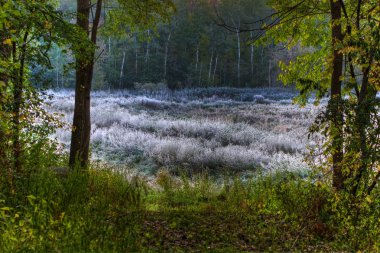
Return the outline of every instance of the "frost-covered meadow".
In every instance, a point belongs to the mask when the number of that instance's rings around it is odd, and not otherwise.
[[[271,169],[306,169],[302,156],[308,145],[307,130],[320,108],[310,104],[302,108],[291,103],[291,99],[296,95],[295,91],[287,89],[249,89],[215,88],[213,89],[190,89],[172,92],[167,90],[146,91],[96,92],[92,93],[92,158],[110,163],[132,164],[144,172],[153,173],[160,168],[199,170],[250,171],[258,168]],[[71,123],[74,104],[74,91],[54,92],[54,99],[49,102],[49,110],[63,114],[62,121]],[[63,129],[59,129],[56,134],[57,139],[67,147],[70,143],[70,131],[68,126]]]

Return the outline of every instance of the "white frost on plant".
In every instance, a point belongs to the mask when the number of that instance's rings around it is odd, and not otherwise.
[[[306,137],[308,127],[321,107],[310,105],[300,108],[285,101],[291,101],[293,93],[283,89],[242,89],[222,88],[220,89],[191,89],[172,92],[166,91],[145,92],[141,91],[119,91],[111,93],[102,91],[92,93],[91,112],[93,153],[100,159],[107,159],[110,155],[122,158],[139,157],[143,160],[152,162],[157,166],[178,166],[199,169],[204,167],[243,170],[261,167],[272,170],[277,168],[296,169],[304,169],[303,153],[309,142]],[[63,121],[71,123],[74,105],[74,91],[54,92],[55,97],[47,110],[64,114]],[[68,147],[71,138],[70,127],[57,130],[55,137]]]

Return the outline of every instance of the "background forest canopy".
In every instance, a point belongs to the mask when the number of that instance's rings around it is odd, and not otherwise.
[[[113,1],[105,1],[101,19],[93,81],[93,89],[116,89],[131,88],[137,83],[167,83],[170,88],[197,87],[217,87],[221,86],[248,87],[279,86],[277,78],[279,72],[278,61],[288,59],[292,53],[271,43],[261,46],[250,44],[256,35],[253,31],[242,33],[238,30],[230,31],[218,25],[219,21],[217,16],[220,15],[225,21],[239,29],[255,28],[249,24],[268,15],[273,11],[266,4],[266,0],[251,1],[247,0],[235,1],[231,0],[221,1],[199,0],[174,0],[176,11],[169,22],[161,22],[154,28],[136,29],[123,25],[129,20],[121,20],[122,15],[116,15]],[[67,64],[73,61],[74,56],[63,48],[56,46],[50,52],[52,68],[48,70],[38,66],[33,69],[35,85],[51,88],[73,88],[75,81],[75,71]],[[66,13],[71,22],[75,22],[76,0],[59,0],[59,10]]]

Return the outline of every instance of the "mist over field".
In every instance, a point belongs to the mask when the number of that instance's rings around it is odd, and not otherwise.
[[[230,172],[253,171],[257,169],[282,170],[300,170],[308,167],[302,159],[308,145],[313,144],[307,137],[307,130],[317,113],[323,107],[309,104],[302,108],[291,101],[297,94],[293,89],[278,88],[243,89],[227,88],[210,88],[208,89],[187,89],[175,91],[166,90],[134,91],[111,92],[101,91],[93,92],[91,105],[92,123],[91,141],[93,159],[110,163],[134,165],[140,172],[153,173],[162,167],[174,170],[179,167],[191,171],[201,171],[206,169],[215,172],[226,171]],[[51,91],[55,98],[49,102],[49,111],[64,114],[62,120],[67,123],[67,127],[57,130],[55,137],[68,149],[70,142],[70,126],[74,105],[74,91]]]

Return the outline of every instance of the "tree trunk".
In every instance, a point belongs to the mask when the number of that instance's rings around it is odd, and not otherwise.
[[[10,169],[9,166],[6,154],[7,144],[7,138],[6,129],[3,128],[3,125],[0,124],[0,176],[2,176],[2,170]],[[0,120],[2,120],[1,117],[5,118],[6,112],[6,102],[7,104],[6,94],[8,87],[8,80],[9,78],[8,73],[0,73]],[[6,45],[2,45],[0,48],[0,57],[3,59],[8,60],[11,56],[11,49],[10,47]],[[0,43],[6,39],[6,36],[3,36],[5,33],[2,29],[0,32]]]
[[[108,52],[110,57],[111,55],[112,52],[111,51],[111,37],[108,37]]]
[[[271,71],[272,67],[272,62],[270,58],[268,60],[268,86],[271,87],[272,85],[272,80],[271,75],[272,75]]]
[[[135,34],[135,72],[136,78],[135,78],[137,81],[138,69],[138,47],[137,34]]]
[[[199,78],[198,82],[198,86],[202,85],[201,84],[202,78],[202,73],[203,65],[201,61],[200,65]]]
[[[21,129],[20,122],[21,110],[23,102],[24,78],[24,73],[27,44],[27,40],[29,35],[26,31],[23,38],[23,43],[17,55],[17,47],[16,43],[13,43],[13,58],[14,62],[20,64],[18,69],[16,69],[14,78],[13,101],[12,119],[13,125],[13,130],[12,128],[13,136],[13,157],[14,161],[13,165],[15,173],[20,173],[22,168],[22,163],[21,158],[22,150],[20,138]],[[16,58],[18,54],[18,59]]]
[[[363,187],[369,191],[368,194],[370,193],[370,189],[372,186],[368,189],[369,177],[369,171],[372,170],[370,163],[371,155],[367,145],[367,136],[368,138],[367,129],[371,122],[371,112],[373,109],[373,105],[370,104],[376,99],[377,90],[373,87],[369,85],[369,77],[373,56],[370,57],[370,62],[367,67],[364,67],[362,71],[363,74],[362,83],[358,99],[358,104],[356,110],[356,127],[358,138],[357,152],[361,153],[360,154],[360,166],[353,183],[353,193],[355,197],[358,192],[361,180],[363,179],[364,183]]]
[[[119,87],[121,90],[123,87],[123,82],[124,72],[124,68],[126,53],[126,46],[123,51],[123,55],[122,62],[120,70],[120,74]]]
[[[196,54],[196,62],[195,69],[197,73],[198,70],[199,56],[199,44],[197,45]]]
[[[213,75],[213,81],[212,82],[214,86],[215,84],[215,78],[218,62],[218,55],[216,55],[215,63]]]
[[[147,32],[148,34],[148,40],[146,44],[146,48],[145,61],[144,77],[145,77],[148,75],[149,78],[150,67],[149,63],[150,55],[150,40],[149,42],[150,36],[150,31],[149,28]]]
[[[145,62],[147,65],[150,57],[150,44],[149,40],[150,36],[150,31],[149,28],[147,32],[148,34],[148,40],[146,46],[146,53],[145,58]]]
[[[251,44],[250,49],[250,59],[251,71],[250,75],[251,73],[251,84],[253,84],[254,80],[254,46],[255,45]],[[253,40],[253,31],[250,32],[250,38],[252,42]],[[252,30],[252,27],[251,28]]]
[[[208,82],[210,85],[211,73],[212,69],[212,65],[214,52],[213,50],[210,58],[209,68],[208,77]]]
[[[329,109],[331,114],[330,131],[330,135],[332,142],[333,177],[333,187],[338,190],[344,189],[345,176],[342,171],[343,149],[343,141],[342,137],[343,131],[343,118],[341,92],[341,77],[343,73],[343,54],[339,51],[338,46],[343,40],[342,27],[340,23],[341,19],[341,11],[342,7],[340,1],[330,0],[332,29],[332,35],[333,55],[331,83],[331,96],[328,111]]]
[[[93,73],[95,53],[95,49],[91,52],[90,59],[85,60],[81,57],[76,56],[76,78],[75,101],[73,124],[70,154],[69,164],[71,168],[75,168],[76,162],[82,168],[87,168],[89,161],[89,151],[91,127],[90,116],[90,96]],[[77,0],[77,25],[89,35],[89,18],[91,3],[89,0]],[[98,0],[96,6],[96,12],[91,31],[91,41],[96,45],[97,32],[100,19],[102,0]]]
[[[60,71],[59,66],[59,54],[57,54],[56,61],[56,87],[58,90],[59,86],[59,69]]]
[[[169,44],[171,37],[171,30],[170,32],[167,39],[165,46],[165,50],[164,65],[164,79],[166,82],[167,70],[167,64],[168,58]]]
[[[237,40],[237,46],[238,50],[237,55],[238,55],[237,64],[237,79],[238,85],[240,88],[240,70],[241,56],[241,52],[240,39],[240,35],[238,27],[236,30]]]
[[[0,175],[3,179],[7,179],[7,183],[11,191],[14,192],[14,188],[13,179],[14,179],[12,166],[7,154],[7,150],[9,150],[8,142],[10,135],[6,126],[0,124]],[[9,85],[10,74],[6,69],[4,72],[0,72],[0,120],[7,120],[9,113],[7,106],[10,102],[7,96],[8,89],[10,88]],[[12,53],[12,47],[6,44],[3,44],[3,41],[10,37],[9,36],[8,32],[5,28],[0,31],[0,56],[3,60],[7,61],[11,61]],[[0,1],[1,7],[4,3],[4,1]]]

